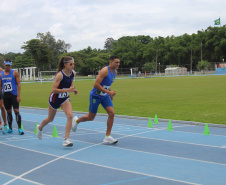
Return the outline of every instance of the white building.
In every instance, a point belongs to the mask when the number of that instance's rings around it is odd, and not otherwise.
[[[26,81],[31,80],[29,81],[35,80],[35,71],[36,67],[27,67],[23,68],[19,68],[18,71],[20,75],[20,79],[24,81]]]

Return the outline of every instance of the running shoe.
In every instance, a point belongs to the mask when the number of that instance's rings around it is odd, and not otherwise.
[[[104,137],[106,138],[102,141],[106,144],[115,144],[119,141],[115,139],[111,136],[107,136],[109,137]]]
[[[76,132],[77,128],[77,124],[78,126],[77,122],[78,118],[76,115],[73,119],[72,124],[72,131],[75,132]]]
[[[68,139],[70,138],[68,138],[64,140],[63,145],[64,146],[68,147],[72,147],[73,145],[73,143]]]
[[[3,123],[1,122],[0,122],[0,129],[1,131],[3,127]]]
[[[13,133],[13,129],[12,131],[10,128],[6,130],[5,133]]]
[[[42,132],[43,131],[39,130],[39,126],[41,125],[37,125],[36,130],[37,128],[37,134],[36,134],[39,139],[42,140]]]
[[[19,133],[19,135],[24,135],[24,132],[20,127],[18,131]]]
[[[8,125],[5,125],[4,128],[6,131],[10,128],[9,127]]]

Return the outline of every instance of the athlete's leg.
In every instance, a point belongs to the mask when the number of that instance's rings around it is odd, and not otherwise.
[[[19,112],[19,109],[14,109],[14,112],[16,117],[16,121],[18,125],[18,128],[21,128],[21,116]]]
[[[8,110],[7,111],[7,118],[9,127],[12,131],[12,121],[13,123],[12,110],[10,109]]]
[[[114,113],[114,108],[111,106],[109,106],[105,108],[106,112],[108,113],[107,128],[106,132],[106,136],[110,136],[111,134],[112,126],[113,126],[115,111]]]
[[[98,107],[100,103],[100,99],[94,96],[90,95],[89,102],[90,102],[89,109],[89,114],[87,115],[85,115],[81,117],[76,121],[78,125],[81,122],[89,121],[93,121],[96,115],[98,108]]]
[[[14,111],[16,117],[16,121],[18,125],[18,131],[20,135],[24,135],[24,132],[21,128],[21,123],[22,125],[21,120],[21,116],[19,112],[19,108],[17,108],[15,108]],[[18,102],[18,107],[19,107],[19,103]]]
[[[3,101],[4,100],[0,99],[0,103],[1,115],[3,119],[4,125],[7,125],[6,114],[6,112]]]
[[[65,101],[61,106],[62,110],[65,112],[67,119],[65,130],[65,139],[69,138],[71,127],[72,129],[72,119],[73,115],[72,111],[72,107],[69,99]]]
[[[4,95],[3,98],[4,107],[5,107],[7,115],[7,119],[9,128],[12,130],[12,124],[13,120],[12,113],[12,101],[11,97]]]
[[[49,105],[48,117],[44,119],[39,127],[39,131],[40,129],[42,132],[43,127],[45,127],[48,123],[53,121],[56,114],[57,110],[54,109]]]
[[[90,121],[93,121],[96,115],[96,113],[93,113],[89,111],[89,114],[87,115],[85,115],[81,117],[76,121],[78,125],[80,122]]]
[[[112,101],[110,97],[110,96],[107,95],[103,100],[101,103],[103,107],[106,111],[108,113],[107,128],[106,132],[106,136],[110,136],[114,120],[114,116],[115,114]]]
[[[14,94],[11,98],[12,105],[14,110],[15,115],[17,124],[18,124],[18,129],[21,129],[21,116],[19,112],[19,102],[17,102],[17,96],[15,95]]]

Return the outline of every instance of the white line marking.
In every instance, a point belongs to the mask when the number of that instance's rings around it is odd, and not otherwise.
[[[35,168],[16,177],[10,181],[8,181],[5,185],[10,183],[16,180],[17,179],[22,179],[22,175],[23,176],[44,166],[51,163],[63,158],[68,159],[67,156],[80,151],[85,150],[92,147],[97,146],[103,143],[99,143],[81,149],[70,153],[63,156],[57,158],[46,163]],[[184,159],[197,161],[211,163],[220,165],[224,165],[226,164],[222,164],[205,161],[190,159],[178,157],[171,156],[159,154],[152,153],[146,152],[142,152],[143,153],[153,154],[163,156],[178,158]],[[182,182],[187,183],[189,182],[180,181],[172,179],[156,176],[155,176],[148,174],[142,174],[144,175],[156,177],[164,179],[173,180],[178,182]],[[141,173],[130,171],[114,168],[109,167],[107,166],[103,166],[104,167],[118,170],[125,171],[133,173],[141,174],[143,173]],[[141,133],[138,133],[134,134],[121,137],[118,139],[122,138],[131,137],[138,137],[135,135],[141,134]],[[102,165],[95,164],[82,161],[78,161],[83,163],[92,164],[98,166],[102,166]],[[133,150],[117,147],[123,150],[127,150],[139,152],[140,152],[142,151],[140,151]],[[150,130],[145,132],[141,132],[144,133],[152,131],[163,130],[161,129],[156,129],[154,130]],[[146,127],[142,127],[128,125],[132,127],[144,128]],[[106,146],[111,147],[113,146],[106,145]],[[100,123],[106,123],[104,122],[97,122]],[[28,121],[32,121],[30,120],[25,120]],[[85,129],[88,130],[92,130],[90,129]],[[172,142],[174,141],[170,141],[168,142]],[[193,184],[195,183],[191,183],[189,184]],[[226,147],[225,145],[223,148]],[[26,150],[28,150],[29,149],[24,149]],[[0,143],[4,143],[3,144],[5,143],[1,142]],[[122,124],[117,124],[120,125]],[[82,142],[84,141],[79,141]],[[38,151],[33,151],[36,152]],[[49,155],[51,154],[46,154]],[[77,161],[79,160],[74,160]],[[34,122],[33,120],[32,122]],[[60,124],[59,126],[61,126]],[[123,126],[125,126],[124,124]],[[183,131],[182,133],[184,133]],[[186,131],[185,133],[187,133]],[[156,140],[158,140],[157,138]],[[204,144],[203,146],[205,146]],[[14,145],[13,147],[15,147]],[[25,148],[21,148],[23,149]],[[32,151],[31,149],[30,151]],[[40,151],[39,153],[41,153]]]
[[[141,151],[137,150],[124,148],[120,147],[117,147],[118,149],[130,151],[134,151],[134,152],[150,154],[162,156],[166,157],[170,157],[178,159],[182,159],[194,161],[208,163],[213,164],[226,166],[226,164],[219,163],[208,161],[195,159],[189,158],[187,158],[175,156],[162,154],[150,152]],[[137,137],[134,135],[142,134],[140,133],[135,133],[137,134],[128,135],[117,138],[118,139],[120,139],[128,137]],[[78,141],[82,143],[86,143],[90,144],[94,146],[102,144],[102,142],[99,144],[88,142],[77,140]],[[35,152],[36,152],[36,151],[20,147],[17,148],[19,148],[32,151]],[[10,146],[14,146],[15,145],[10,145],[3,142],[0,142],[0,143],[5,144]],[[111,145],[110,145],[105,145],[103,146],[112,147]],[[50,154],[48,155],[51,155],[57,157],[59,157],[51,154]],[[149,132],[147,131],[143,132],[141,133],[144,133]],[[41,152],[44,154],[48,154],[48,153]],[[51,137],[50,135],[44,134],[46,135]],[[73,141],[77,141],[75,140],[71,139]],[[60,137],[59,137],[57,138],[62,138]],[[79,152],[81,150],[80,148]],[[62,139],[64,139],[63,137]]]
[[[80,151],[82,151],[95,146],[103,144],[101,143],[95,144],[78,150],[67,154],[59,157],[41,165],[26,172],[18,176],[12,176],[15,178],[11,180],[4,184],[2,185],[7,185],[14,181],[18,179],[25,179],[22,177],[32,172],[45,166],[58,160],[63,158],[66,159],[74,161],[92,165],[106,168],[111,169],[113,169],[119,171],[127,172],[136,174],[140,174],[142,175],[154,177],[167,180],[178,182],[187,183],[193,185],[199,185],[196,183],[189,182],[173,179],[164,177],[148,174],[126,170],[118,168],[111,167],[102,165],[89,162],[77,160],[69,158],[66,158],[66,156],[68,156],[72,154],[76,153]],[[35,152],[44,154],[46,153],[34,151]],[[54,156],[55,158],[55,156],[51,154],[46,154],[52,156]],[[16,146],[8,145],[10,146],[14,147]],[[106,146],[110,146],[108,145],[103,145]],[[15,147],[18,148],[22,148],[20,147]],[[26,149],[24,150],[28,150],[30,149]],[[5,144],[7,145],[9,144]],[[32,151],[31,149],[30,151]]]
[[[148,127],[143,127],[131,125],[114,123],[114,125],[127,126],[134,127],[143,128],[143,129]],[[167,126],[169,124],[165,123],[164,123],[163,124],[166,125],[166,126],[160,125],[161,128],[162,126],[162,129],[152,127],[154,128],[151,129],[167,130]],[[182,126],[173,126],[173,128],[179,127],[183,128],[181,127],[194,127],[199,125],[187,125],[183,124]],[[179,131],[175,131],[173,132],[189,133],[196,134],[200,135],[200,133],[188,132]],[[89,122],[96,123],[102,123],[106,124],[106,122],[100,121],[91,121]],[[24,114],[35,115],[41,116],[39,115],[44,116],[41,114],[25,113],[26,112],[22,113]],[[222,135],[216,135],[210,134],[213,136],[217,136],[226,137],[226,136]],[[66,117],[63,117],[57,116],[54,118],[64,118],[66,121]],[[40,122],[30,120],[26,120],[24,121],[29,121],[37,123],[38,123]],[[162,123],[157,124],[153,124],[156,125],[162,124]],[[174,124],[178,124],[180,123],[176,123]],[[148,126],[148,121],[147,124]],[[204,125],[203,128],[204,130]],[[143,119],[142,121],[144,121]],[[202,133],[201,135],[203,135]]]
[[[97,145],[102,144],[100,143],[98,144],[92,145],[81,149],[67,154],[62,156],[58,157],[57,158],[50,161],[41,165],[26,172],[18,176],[4,184],[5,185],[11,184],[9,183],[16,181],[14,180],[20,179],[24,176],[40,168],[45,166],[58,160],[64,158],[69,155],[74,154],[72,153],[76,153],[80,151],[84,150],[88,148],[90,148]]]
[[[23,180],[34,184],[41,185],[45,185],[41,183],[38,183],[34,181],[27,179],[24,178],[20,178],[20,180]],[[16,178],[17,176],[7,173],[0,171],[0,173],[11,177]]]
[[[124,134],[121,133],[121,134],[114,131],[111,132],[119,135],[125,135],[125,137],[128,136],[140,138],[156,140],[169,142],[176,143],[192,145],[202,146],[206,147],[221,148],[221,149],[226,147],[224,147],[211,145],[207,145],[194,143],[184,142],[169,140],[155,138],[151,138],[147,137],[135,136],[143,133],[147,133],[146,132],[136,133],[135,135],[131,134],[133,135],[127,135],[126,133]],[[166,130],[165,128],[161,129],[157,128],[146,128],[151,132],[162,130]],[[92,131],[92,132],[94,131],[98,133],[105,133],[105,131],[100,131],[91,129],[79,128],[83,130]],[[61,125],[50,123],[48,124],[50,125],[54,125],[64,127],[66,127]],[[24,120],[27,121],[33,122],[35,121],[28,120]],[[42,135],[50,136],[51,135],[45,134]],[[75,135],[72,131],[71,134],[71,135]],[[97,134],[95,133],[88,133],[91,134]],[[198,134],[196,133],[191,133],[194,134]],[[1,136],[0,137],[5,137],[3,136],[5,135]],[[46,133],[50,133],[52,132],[48,132]],[[80,135],[79,134],[76,134],[76,135]],[[179,127],[181,126],[176,126]],[[29,132],[31,131],[26,131]],[[80,134],[81,135],[82,135],[84,134]],[[175,132],[174,130],[173,132]],[[123,136],[122,138],[124,138]]]

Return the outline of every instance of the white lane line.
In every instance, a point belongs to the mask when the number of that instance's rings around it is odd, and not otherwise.
[[[213,162],[209,161],[195,159],[182,157],[174,156],[170,155],[162,154],[151,152],[142,151],[138,150],[130,149],[119,147],[117,145],[117,149],[125,150],[130,151],[141,153],[143,153],[155,155],[167,157],[179,159],[183,159],[188,160],[200,162],[213,164],[226,166],[226,164]],[[33,150],[28,149],[21,147],[17,147],[13,145],[8,144],[4,142],[0,142],[0,143],[14,147],[35,152],[41,153],[53,156],[58,157],[58,156],[42,152],[40,152]],[[91,146],[95,146],[103,144],[102,143],[102,142],[97,144],[95,143],[88,142],[76,140],[82,143],[92,144],[91,145]],[[137,134],[128,135],[117,138],[118,139],[120,139],[128,137],[133,137],[138,134],[142,134],[140,133],[135,133]],[[108,147],[113,147],[110,145],[102,145]],[[84,149],[78,149],[80,150],[76,150],[75,152],[81,151]],[[144,133],[148,132],[147,130],[146,132],[142,132]],[[72,139],[71,139],[73,141],[77,141]],[[50,134],[49,136],[51,137]],[[63,137],[62,139],[64,139]],[[70,155],[69,153],[68,155]],[[115,149],[115,146],[114,147]]]
[[[116,168],[103,165],[93,163],[79,160],[72,159],[70,158],[66,158],[66,156],[73,154],[98,145],[100,145],[103,143],[98,143],[78,150],[67,154],[59,157],[41,165],[26,172],[18,176],[14,176],[14,178],[3,185],[7,185],[17,180],[18,179],[25,179],[22,177],[32,172],[45,166],[58,160],[63,158],[66,159],[82,163],[92,165],[101,167],[115,170],[120,171],[137,174],[154,177],[167,180],[178,182],[185,183],[193,185],[198,185],[200,184],[185,181],[177,180],[178,179],[167,178],[165,177],[148,174],[138,172]],[[33,151],[39,153],[44,153],[42,152],[41,152]],[[47,154],[48,155],[54,156],[55,155]],[[22,148],[20,147],[15,147],[17,148]],[[16,146],[12,146],[14,147]],[[26,148],[25,150],[27,150]]]
[[[134,137],[148,139],[163,141],[176,143],[185,144],[201,146],[207,147],[220,148],[225,148],[221,146],[207,145],[195,143],[184,142],[169,140],[154,138],[145,137],[139,136],[130,135],[128,136]],[[157,131],[166,130],[166,128],[145,128],[149,130],[148,132],[152,132]],[[89,131],[94,131],[98,133],[105,133],[105,131],[101,131],[97,130],[84,128],[79,128],[81,129]],[[116,133],[113,128],[112,133],[120,135],[126,135],[127,137],[127,133],[120,133],[122,134],[118,133],[120,131],[116,131]],[[201,135],[201,134],[189,132],[173,131],[174,132],[185,133],[189,133],[197,135]],[[51,125],[62,126],[62,125],[50,123],[48,124]],[[24,120],[26,121],[38,123],[36,121],[28,120]],[[179,127],[184,127],[182,126],[174,126],[174,128]],[[141,133],[137,133],[136,135],[142,134],[142,131]],[[145,129],[144,127],[137,127],[140,128]],[[136,127],[138,126],[129,126],[132,127]],[[0,137],[4,137],[4,135],[0,136]],[[218,136],[216,135],[211,135],[214,136]],[[96,123],[100,123],[102,122],[98,122]],[[105,124],[107,123],[103,122],[101,123],[105,123]],[[73,132],[71,134],[75,135],[73,133]],[[117,126],[116,124],[115,127]],[[98,129],[100,128],[95,128]],[[95,122],[94,120],[93,122]],[[65,127],[64,125],[63,127]],[[137,130],[139,130],[138,128]],[[45,135],[47,135],[46,133]],[[223,135],[222,137],[224,137]]]
[[[38,183],[34,181],[27,179],[24,178],[20,178],[20,180],[23,180],[34,184],[41,185],[45,185],[41,183]],[[0,171],[0,173],[11,177],[16,178],[17,176],[7,173]]]

